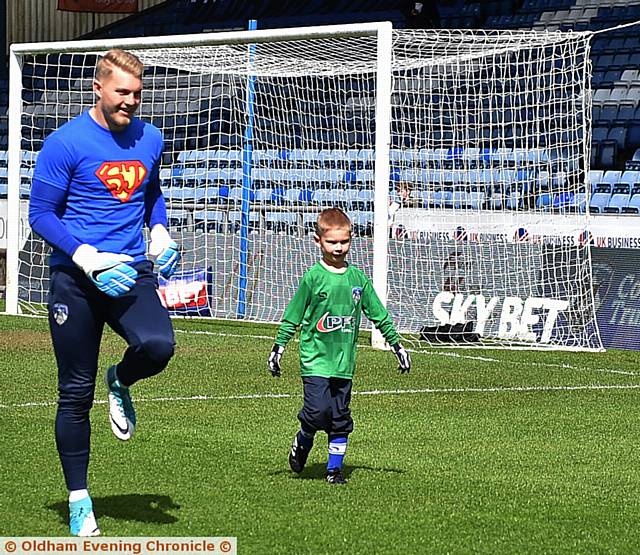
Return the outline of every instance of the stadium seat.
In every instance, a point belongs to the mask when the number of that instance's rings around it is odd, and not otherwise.
[[[188,211],[180,209],[169,209],[168,211],[167,218],[169,227],[173,229],[185,227],[188,225],[189,217]]]
[[[317,220],[318,214],[316,213],[303,213],[302,215],[303,231],[308,234],[315,233],[315,225]]]
[[[553,193],[552,198],[552,207],[554,211],[559,212],[575,211],[575,193],[564,191],[566,192]]]
[[[286,190],[284,197],[287,204],[296,204],[299,202],[302,189],[293,187]]]
[[[587,208],[587,199],[586,201],[587,193],[583,190],[579,190],[581,191],[576,192],[574,198],[573,204],[570,206],[570,210],[579,213],[585,213]]]
[[[238,233],[241,227],[242,215],[241,211],[237,210],[233,210],[228,213],[228,228],[231,233]],[[248,215],[249,217],[248,230],[251,232],[255,232],[258,230],[260,223],[260,214],[255,211],[250,211]]]
[[[608,205],[611,194],[611,186],[607,184],[601,184],[596,187],[595,192],[591,196],[589,206],[589,211],[592,213],[604,213],[604,208]]]
[[[468,208],[470,204],[470,200],[467,191],[467,187],[463,185],[459,185],[454,188],[453,195],[452,197],[453,207],[459,209],[464,209]]]
[[[254,200],[258,204],[263,205],[271,204],[272,200],[272,188],[260,188],[255,191]]]
[[[621,181],[622,171],[618,170],[608,170],[604,172],[601,182],[608,184],[612,186],[617,183]]]
[[[511,187],[507,189],[506,202],[506,208],[512,210],[520,210],[523,205],[524,196],[522,188],[517,187]]]
[[[636,194],[632,194],[629,201],[627,206],[622,208],[622,213],[629,214],[640,214],[640,193]]]
[[[194,212],[194,218],[195,230],[207,233],[214,232],[221,233],[223,230],[225,217],[224,212],[216,210],[201,210]]]
[[[625,170],[622,174],[618,182],[632,186],[636,183],[640,183],[640,171],[632,170]]]
[[[297,228],[297,218],[296,214],[279,212],[268,212],[265,214],[266,228],[268,230],[277,233],[281,233],[292,234],[296,232]]]
[[[640,147],[640,119],[634,119],[629,122],[628,126],[627,137],[627,146],[634,148]]]
[[[616,166],[617,152],[617,145],[616,141],[606,141],[602,143],[601,142],[598,160],[598,165],[602,168],[608,169]]]
[[[373,212],[367,211],[355,211],[350,214],[354,227],[354,231],[357,236],[372,236],[373,232]]]
[[[610,128],[607,136],[607,141],[615,141],[618,150],[624,150],[626,143],[627,130],[625,127],[615,126]]]
[[[468,197],[469,207],[473,209],[480,209],[484,208],[486,197],[486,192],[485,187],[481,185],[474,184],[469,186]]]
[[[453,207],[453,186],[446,186],[438,188],[434,191],[433,198],[434,206],[440,208],[449,208]]]
[[[414,193],[413,196],[416,200],[419,207],[424,208],[428,208],[434,205],[433,191],[429,190],[421,190]]]
[[[271,203],[275,205],[281,205],[285,203],[286,197],[286,190],[283,186],[279,185],[272,189],[271,199]]]
[[[589,173],[589,181],[591,185],[591,190],[594,191],[597,184],[603,182],[603,178],[604,172],[603,170],[590,170]]]
[[[550,211],[552,206],[552,195],[549,193],[542,193],[537,196],[536,202],[536,208],[539,210]]]
[[[8,194],[8,173],[7,168],[0,167],[0,198],[6,198]]]
[[[360,189],[357,194],[357,199],[356,201],[358,210],[369,211],[373,209],[374,201],[374,191],[371,189]]]
[[[314,200],[314,196],[315,192],[313,189],[305,188],[301,188],[300,191],[298,201],[302,204],[311,204]]]
[[[627,184],[618,184],[613,187],[608,203],[601,212],[612,214],[617,214],[621,213],[623,208],[624,208],[629,204],[630,196],[630,186]]]

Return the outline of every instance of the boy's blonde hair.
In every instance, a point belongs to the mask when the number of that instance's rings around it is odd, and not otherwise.
[[[123,50],[115,48],[108,51],[98,61],[96,65],[95,79],[99,81],[109,77],[112,73],[115,66],[126,72],[142,80],[144,66],[138,57],[131,53]]]
[[[331,228],[348,228],[350,232],[352,228],[351,221],[345,212],[339,208],[334,207],[323,210],[319,215],[316,224],[316,233],[319,237],[323,235]]]

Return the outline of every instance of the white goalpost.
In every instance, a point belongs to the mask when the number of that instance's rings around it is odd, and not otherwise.
[[[595,315],[588,234],[590,111],[589,33],[516,31],[392,30],[390,23],[352,25],[94,41],[12,45],[10,70],[7,313],[45,315],[48,284],[47,245],[28,228],[27,215],[30,180],[41,144],[50,132],[94,104],[90,84],[97,57],[112,47],[126,48],[139,56],[146,66],[140,117],[157,125],[165,136],[165,154],[159,176],[169,210],[169,225],[184,249],[180,277],[206,275],[205,308],[197,314],[218,318],[277,323],[304,270],[318,258],[311,236],[318,212],[329,206],[341,206],[353,219],[355,239],[349,259],[372,277],[377,292],[388,307],[406,343],[417,349],[440,345],[479,347],[602,350]],[[180,306],[185,293],[179,282],[166,284],[165,298],[170,306]],[[373,333],[373,345],[384,346],[379,334]]]

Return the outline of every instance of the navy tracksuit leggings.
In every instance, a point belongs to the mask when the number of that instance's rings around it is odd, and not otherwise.
[[[58,383],[59,397],[55,428],[56,442],[68,490],[86,489],[90,446],[90,430],[89,413],[93,403],[100,345],[105,323],[126,341],[128,346],[117,368],[117,375],[123,385],[130,386],[139,380],[159,373],[166,367],[174,352],[175,343],[172,325],[167,310],[162,306],[157,293],[157,282],[151,262],[145,261],[134,265],[140,274],[133,289],[120,297],[110,297],[99,291],[79,268],[57,266],[51,269],[48,310],[50,328],[58,369]]]

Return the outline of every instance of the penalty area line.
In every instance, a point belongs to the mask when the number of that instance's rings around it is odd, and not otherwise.
[[[640,384],[584,384],[586,385],[562,386],[523,386],[501,387],[434,388],[375,390],[353,391],[353,395],[367,396],[392,395],[442,394],[512,393],[561,392],[586,391],[625,390],[635,390],[640,389]],[[222,396],[207,395],[143,398],[135,399],[135,403],[163,403],[205,401],[223,401],[300,398],[302,394],[278,393],[264,393],[262,394],[242,394]],[[32,402],[10,404],[0,404],[0,409],[47,407],[56,406],[58,402],[52,401]],[[94,404],[100,405],[107,404],[107,400],[95,400]]]

